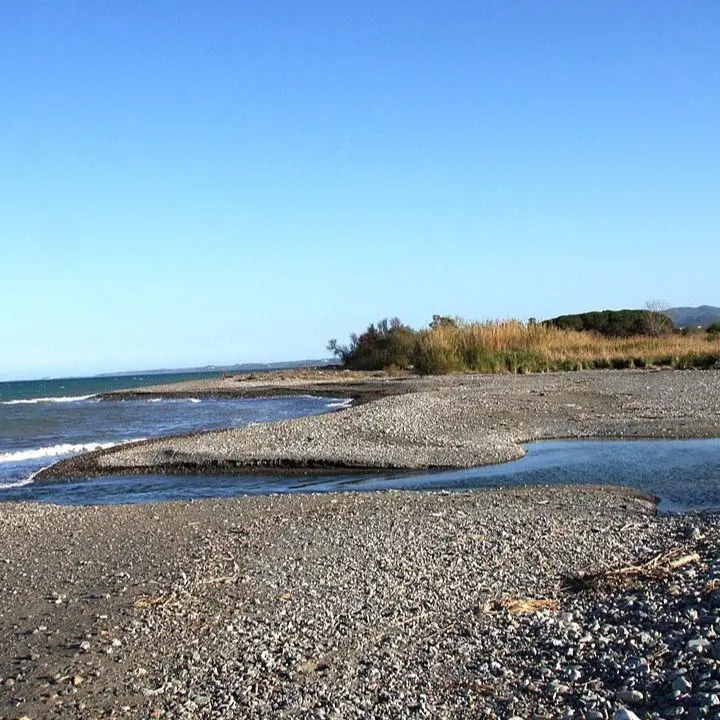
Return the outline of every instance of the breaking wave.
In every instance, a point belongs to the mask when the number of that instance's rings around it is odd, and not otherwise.
[[[106,449],[121,444],[138,441],[145,438],[137,438],[135,439],[119,442],[70,444],[68,443],[44,447],[36,448],[0,453],[0,463],[7,463],[20,462],[45,458],[51,458],[75,453],[88,452],[101,449]]]
[[[26,404],[30,405],[44,403],[65,403],[82,401],[91,399],[95,397],[94,395],[84,395],[82,396],[47,397],[27,399],[17,399],[0,402],[1,405],[22,405]]]
[[[352,398],[348,398],[348,399],[333,401],[325,404],[327,408],[346,408],[351,406],[353,402]]]

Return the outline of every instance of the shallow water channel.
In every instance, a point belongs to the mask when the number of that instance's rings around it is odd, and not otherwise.
[[[249,494],[336,491],[367,491],[389,489],[420,490],[462,490],[488,487],[566,483],[624,485],[650,493],[661,498],[660,509],[666,511],[720,509],[720,439],[701,440],[575,441],[545,441],[528,444],[525,458],[509,463],[465,470],[424,473],[360,473],[323,475],[171,476],[116,476],[78,480],[71,483],[54,484],[34,483],[2,496],[4,500],[34,501],[81,505],[150,502],[185,499],[234,497]]]

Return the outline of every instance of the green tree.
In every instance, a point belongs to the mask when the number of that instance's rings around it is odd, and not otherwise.
[[[412,360],[418,333],[395,317],[390,319],[386,318],[375,324],[371,324],[361,335],[351,334],[349,345],[342,345],[335,339],[330,340],[327,347],[347,368],[362,370],[374,370],[392,367],[407,369],[412,366]]]

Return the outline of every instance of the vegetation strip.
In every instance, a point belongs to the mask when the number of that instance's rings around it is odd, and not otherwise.
[[[349,344],[343,345],[333,338],[327,346],[347,368],[366,370],[389,369],[412,369],[418,373],[435,375],[454,372],[527,373],[589,369],[665,367],[679,369],[720,367],[720,333],[716,324],[705,330],[672,332],[672,322],[665,315],[643,311],[607,311],[600,313],[560,317],[546,322],[497,321],[482,323],[470,323],[454,318],[435,316],[428,328],[417,331],[395,318],[372,324],[362,333],[351,335]]]

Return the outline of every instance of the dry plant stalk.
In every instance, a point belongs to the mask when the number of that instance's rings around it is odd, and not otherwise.
[[[159,607],[164,608],[179,608],[182,604],[178,601],[173,601],[170,597],[163,595],[155,597],[144,596],[137,599],[133,604],[133,608],[142,610]]]
[[[617,589],[631,586],[636,583],[661,580],[672,575],[672,573],[686,565],[700,560],[699,555],[694,552],[688,553],[685,548],[680,547],[661,553],[644,563],[637,565],[632,565],[589,573],[581,573],[576,576],[563,578],[563,585],[564,589],[575,591],[589,591],[603,589]]]
[[[535,599],[531,598],[519,599],[505,598],[501,603],[502,607],[512,614],[521,614],[536,613],[545,610],[557,610],[559,606],[557,600],[553,599]]]

